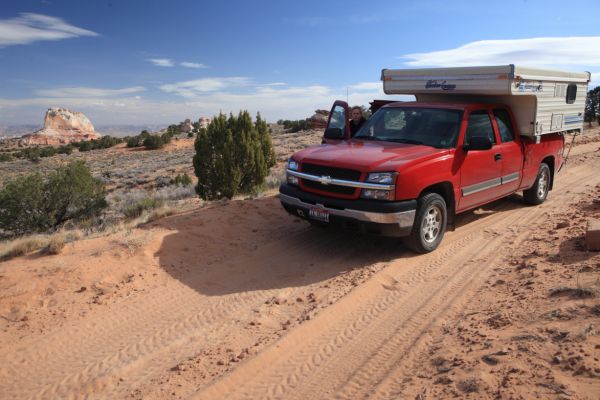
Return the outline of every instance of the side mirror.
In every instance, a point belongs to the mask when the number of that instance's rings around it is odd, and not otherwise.
[[[463,150],[466,152],[470,150],[488,150],[492,148],[492,140],[488,137],[476,136],[470,138],[469,143],[463,144]]]
[[[331,127],[325,130],[324,134],[324,138],[327,139],[335,139],[339,140],[344,138],[343,132],[341,128],[337,128]]]

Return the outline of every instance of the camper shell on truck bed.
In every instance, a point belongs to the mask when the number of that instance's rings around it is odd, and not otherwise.
[[[519,133],[528,137],[561,132],[583,131],[583,112],[587,91],[587,87],[591,77],[589,72],[568,72],[511,65],[472,67],[412,69],[383,69],[381,76],[383,83],[383,89],[386,94],[413,94],[418,102],[469,102],[506,104],[512,109]]]

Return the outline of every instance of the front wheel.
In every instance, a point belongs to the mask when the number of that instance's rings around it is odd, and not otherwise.
[[[529,189],[523,191],[523,198],[525,202],[529,204],[536,205],[543,203],[547,197],[550,185],[550,181],[551,177],[550,170],[549,166],[545,163],[541,163],[537,177],[532,187]]]
[[[446,203],[443,197],[436,193],[428,193],[418,198],[418,205],[414,223],[410,236],[404,239],[404,244],[412,250],[418,253],[427,253],[436,249],[442,241],[446,229],[447,221],[447,212]]]

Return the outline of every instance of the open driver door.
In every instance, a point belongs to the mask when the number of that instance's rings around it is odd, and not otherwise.
[[[322,143],[333,144],[338,143],[344,140],[348,140],[350,136],[349,118],[350,118],[348,103],[340,100],[336,100],[333,105],[329,115],[328,121],[323,138]]]

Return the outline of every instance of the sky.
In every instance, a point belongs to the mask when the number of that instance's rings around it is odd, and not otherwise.
[[[382,68],[412,68],[514,64],[578,71],[591,71],[593,87],[600,84],[600,1],[559,1],[508,0],[496,2],[416,0],[372,1],[241,1],[63,0],[2,0],[0,11],[0,125],[41,124],[46,110],[51,107],[64,107],[85,113],[95,125],[145,124],[166,125],[204,116],[247,110],[254,114],[258,112],[270,122],[280,119],[303,119],[311,116],[316,109],[329,109],[335,99],[348,100],[351,105],[367,105],[372,99],[399,98],[382,94],[380,76]]]

